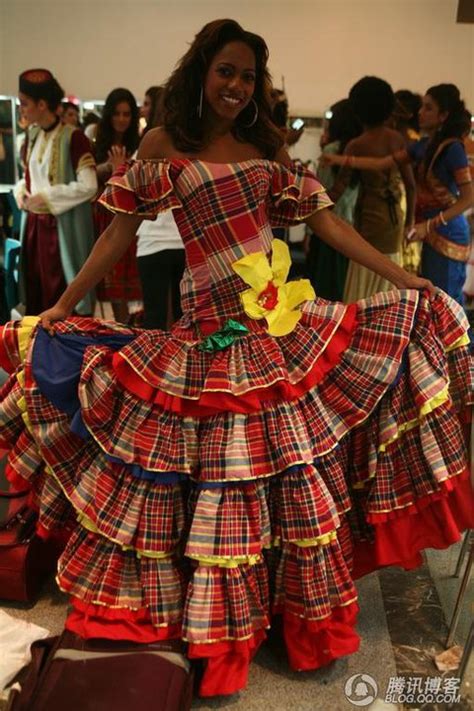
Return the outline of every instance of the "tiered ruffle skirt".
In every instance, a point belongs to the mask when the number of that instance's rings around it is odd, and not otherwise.
[[[58,568],[58,585],[71,596],[73,607],[66,626],[82,635],[149,641],[176,637],[188,641],[188,656],[206,659],[202,695],[231,693],[245,686],[249,664],[275,614],[281,614],[290,666],[295,669],[313,669],[357,650],[355,578],[385,565],[417,566],[424,547],[444,548],[459,539],[461,530],[472,526],[473,510],[468,478],[466,436],[473,397],[473,366],[468,345],[467,324],[460,308],[441,293],[433,300],[416,291],[394,291],[348,306],[318,300],[304,305],[302,318],[292,335],[270,338],[259,322],[246,322],[249,332],[221,351],[202,351],[194,331],[177,325],[171,332],[145,332],[80,317],[57,324],[52,337],[31,319],[5,326],[0,333],[0,364],[13,373],[0,392],[0,441],[9,450],[7,474],[12,486],[31,489],[40,508],[39,533],[44,536],[71,532]]]

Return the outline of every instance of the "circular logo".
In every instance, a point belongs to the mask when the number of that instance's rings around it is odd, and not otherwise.
[[[367,706],[373,702],[377,696],[378,688],[377,684],[374,678],[367,674],[356,674],[347,679],[344,688],[345,695],[349,702],[354,706],[363,707]]]

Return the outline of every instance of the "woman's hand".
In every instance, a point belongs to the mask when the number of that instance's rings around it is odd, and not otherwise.
[[[418,223],[413,226],[411,226],[409,232],[405,231],[405,238],[408,242],[423,241],[426,236],[427,232],[427,225],[426,221],[421,223]]]
[[[408,243],[409,243],[415,240],[416,234],[414,227],[414,223],[409,224],[405,225],[404,230],[404,241]]]
[[[393,280],[393,282],[398,289],[416,289],[421,290],[425,289],[429,291],[430,296],[434,297],[437,293],[437,290],[430,280],[412,274],[403,270],[403,274],[399,277]]]
[[[25,196],[22,201],[23,209],[30,211],[35,211],[47,208],[47,204],[41,194],[37,194],[33,196]]]
[[[71,313],[71,311],[62,306],[58,303],[51,308],[45,311],[40,314],[40,318],[42,327],[50,333],[50,335],[54,335],[55,332],[54,327],[54,322],[65,320]]]
[[[108,152],[108,161],[112,167],[112,172],[115,172],[127,159],[127,155],[125,146],[113,145]]]
[[[336,154],[328,153],[323,152],[320,156],[319,161],[322,165],[327,166],[339,165],[340,166],[344,165],[346,161],[346,156]]]

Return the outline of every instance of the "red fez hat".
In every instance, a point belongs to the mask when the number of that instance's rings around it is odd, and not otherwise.
[[[52,89],[59,89],[63,95],[63,93],[59,84],[50,71],[45,69],[31,69],[23,72],[19,78],[19,91],[34,99],[38,100],[42,98]]]

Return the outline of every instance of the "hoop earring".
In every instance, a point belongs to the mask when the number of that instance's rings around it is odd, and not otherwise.
[[[201,84],[199,100],[197,110],[197,114],[199,119],[203,118],[202,117],[203,101],[203,87]]]
[[[245,128],[249,128],[253,126],[256,122],[258,118],[259,111],[258,110],[258,106],[256,102],[252,97],[251,101],[254,105],[255,109],[255,113],[253,118],[251,122],[247,124],[241,124],[241,126]]]

